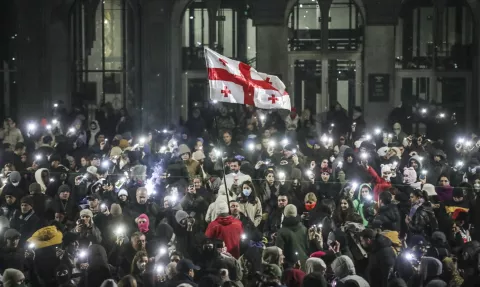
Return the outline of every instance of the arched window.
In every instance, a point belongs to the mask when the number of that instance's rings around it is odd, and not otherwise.
[[[321,32],[321,14],[320,7],[316,0],[298,0],[291,12],[288,19],[288,23],[290,43],[290,51],[320,50],[322,45],[321,40],[322,37]]]
[[[329,31],[328,33],[329,37],[329,50],[357,50],[361,45],[363,37],[363,18],[358,7],[353,0],[334,0],[330,8],[329,13],[328,25]]]
[[[408,69],[471,70],[472,49],[474,30],[472,11],[464,0],[447,0],[445,7],[434,7],[432,0],[409,0],[402,7],[399,21],[396,30],[396,52],[397,68]]]
[[[127,0],[97,0],[95,1],[76,1],[73,5],[69,16],[70,34],[72,53],[75,65],[75,77],[74,82],[75,90],[83,99],[93,103],[109,102],[117,109],[132,105],[135,98],[135,78],[138,71],[135,67],[134,46],[136,41],[134,37],[134,27],[135,15]]]

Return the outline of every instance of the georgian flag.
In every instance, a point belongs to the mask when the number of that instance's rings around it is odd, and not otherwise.
[[[209,82],[210,98],[213,101],[252,105],[253,106],[264,109],[284,109],[291,110],[290,98],[288,94],[285,90],[285,85],[278,77],[257,72],[256,70],[245,64],[228,58],[215,52],[209,48],[205,48],[205,56]]]

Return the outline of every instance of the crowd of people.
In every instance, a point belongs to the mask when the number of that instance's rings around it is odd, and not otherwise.
[[[164,127],[152,127],[144,133],[136,131],[126,111],[115,113],[104,104],[92,120],[78,108],[68,114],[60,109],[50,118],[19,124],[12,118],[5,119],[0,135],[3,145],[1,153],[0,238],[0,273],[4,287],[23,286],[43,287],[98,286],[209,286],[266,286],[309,287],[334,286],[385,287],[389,286],[448,287],[480,286],[480,232],[475,229],[480,220],[476,210],[480,188],[480,138],[472,132],[457,138],[429,138],[424,134],[412,133],[404,122],[411,116],[397,111],[383,127],[367,126],[360,108],[356,107],[350,116],[338,103],[320,120],[308,111],[266,111],[247,106],[217,104],[214,108],[195,108],[186,122]],[[436,119],[449,117],[440,111]]]

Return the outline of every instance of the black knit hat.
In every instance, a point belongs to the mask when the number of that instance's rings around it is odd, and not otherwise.
[[[29,195],[30,196],[26,196],[22,197],[21,202],[21,204],[25,204],[23,203],[30,205],[32,208],[34,204],[33,197]]]
[[[70,186],[69,186],[65,184],[61,185],[58,189],[58,194],[62,193],[63,192],[71,192],[71,190]]]

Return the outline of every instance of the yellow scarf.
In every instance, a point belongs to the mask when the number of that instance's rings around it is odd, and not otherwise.
[[[63,237],[62,233],[57,230],[55,226],[47,226],[36,231],[36,232],[26,241],[34,244],[36,249],[39,249],[51,246],[58,245],[62,243]]]

